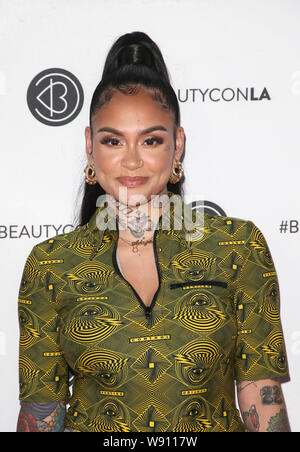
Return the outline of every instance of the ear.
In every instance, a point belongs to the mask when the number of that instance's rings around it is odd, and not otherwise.
[[[91,128],[87,126],[85,129],[85,134],[86,152],[89,164],[91,164],[93,163],[92,146],[92,133]]]
[[[178,128],[177,126],[176,137],[176,147],[174,153],[174,159],[179,160],[181,158],[184,148],[185,137],[184,128],[180,126]]]

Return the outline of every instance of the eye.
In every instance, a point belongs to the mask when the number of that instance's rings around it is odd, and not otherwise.
[[[27,320],[24,316],[20,315],[20,320],[21,324],[26,324],[27,322]]]
[[[150,137],[144,140],[144,144],[149,145],[147,146],[151,146],[155,144],[159,145],[163,143],[163,139],[159,137]]]
[[[201,375],[203,373],[203,369],[199,368],[194,368],[192,371],[193,374],[196,375]]]
[[[87,288],[91,288],[95,287],[96,283],[95,285],[95,282],[87,281],[88,282],[84,282],[85,287]]]
[[[204,306],[208,305],[208,304],[207,300],[203,299],[198,299],[196,300],[195,300],[193,304],[196,306]]]
[[[201,270],[190,270],[189,272],[188,270],[188,275],[193,276],[197,276],[201,274]]]
[[[109,379],[113,376],[111,374],[107,373],[103,373],[99,376],[105,379]]]
[[[116,138],[114,137],[104,137],[100,142],[105,145],[116,146],[121,145],[120,141]]]
[[[83,316],[93,316],[97,315],[97,311],[92,309],[87,309],[89,310],[84,311]]]
[[[106,415],[112,417],[116,415],[116,412],[115,411],[111,409],[107,409],[105,413]]]

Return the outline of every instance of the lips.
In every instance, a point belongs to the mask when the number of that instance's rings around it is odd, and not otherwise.
[[[134,177],[119,177],[118,180],[122,185],[129,187],[134,187],[139,186],[145,183],[148,179],[148,177],[144,177],[136,176]]]

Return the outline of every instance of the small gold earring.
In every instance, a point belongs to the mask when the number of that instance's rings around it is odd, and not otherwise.
[[[178,182],[182,177],[184,174],[184,169],[183,171],[181,162],[177,161],[176,160],[175,166],[173,166],[171,174],[169,180],[170,183],[174,184]]]
[[[97,179],[95,169],[93,164],[87,164],[87,165],[84,170],[85,178],[85,182],[89,184],[90,185],[94,185],[98,182]]]

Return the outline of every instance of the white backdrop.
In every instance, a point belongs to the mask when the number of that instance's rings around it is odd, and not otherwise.
[[[293,431],[300,431],[299,405],[300,349],[300,306],[297,285],[299,280],[300,226],[299,183],[300,154],[299,150],[300,64],[300,0],[84,0],[0,0],[0,65],[1,189],[0,230],[1,276],[0,371],[0,431],[15,431],[18,411],[18,347],[17,294],[25,260],[34,244],[58,233],[70,230],[79,202],[77,196],[85,165],[84,142],[84,128],[88,123],[89,106],[92,93],[99,79],[108,49],[121,34],[132,31],[145,31],[160,46],[170,72],[174,88],[181,101],[182,123],[186,132],[186,151],[184,163],[186,178],[186,201],[203,199],[217,204],[230,216],[251,220],[261,229],[267,240],[276,266],[280,284],[282,321],[286,340],[291,380],[283,386]],[[49,68],[60,68],[71,72],[81,83],[84,93],[83,107],[77,117],[65,125],[53,127],[38,121],[29,110],[26,99],[28,85],[37,74]]]

